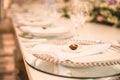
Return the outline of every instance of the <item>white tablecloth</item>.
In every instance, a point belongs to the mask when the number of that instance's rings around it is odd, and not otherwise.
[[[111,42],[118,40],[120,40],[120,34],[119,36],[120,32],[120,29],[114,28],[116,27],[111,27],[103,25],[96,24],[92,23],[87,23],[80,32],[80,36],[79,39],[84,40],[98,40],[109,41],[113,41]],[[49,80],[47,79],[52,80],[75,80],[77,79],[73,79],[60,77],[49,75],[38,71],[32,68],[25,63],[26,69],[30,80]],[[19,44],[24,58],[25,49],[24,51],[24,45],[21,40],[22,39],[18,37],[18,32],[19,32],[17,28],[16,27],[15,25],[14,28],[19,42]]]

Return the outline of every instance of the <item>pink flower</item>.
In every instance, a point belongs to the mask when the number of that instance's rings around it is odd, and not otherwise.
[[[97,19],[97,21],[101,22],[104,21],[104,17],[102,16],[98,16]]]
[[[113,5],[117,3],[117,1],[115,0],[109,0],[109,4],[108,2],[109,5]]]

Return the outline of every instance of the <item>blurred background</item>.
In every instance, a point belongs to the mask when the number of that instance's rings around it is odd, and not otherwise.
[[[11,18],[8,16],[7,15],[7,11],[9,7],[10,9],[10,4],[13,3],[19,3],[17,4],[22,5],[26,0],[0,0],[0,80],[28,80],[28,75],[27,77],[26,71],[22,57],[18,44],[15,34],[14,29],[13,31],[13,26]],[[88,0],[91,2],[92,6],[92,10],[90,14],[91,15],[89,19],[88,18],[88,22],[97,23],[99,24],[110,25],[110,27],[115,27],[119,29],[120,27],[120,0]],[[31,1],[33,0],[29,0],[27,1]],[[41,0],[41,2],[43,1],[45,0]]]
[[[28,80],[28,78],[26,72],[26,71],[22,57],[18,44],[15,34],[15,32],[14,32],[12,23],[11,18],[7,17],[6,14],[8,8],[11,7],[8,5],[12,3],[11,2],[10,0],[0,0],[0,80]],[[17,0],[19,1],[21,0]]]

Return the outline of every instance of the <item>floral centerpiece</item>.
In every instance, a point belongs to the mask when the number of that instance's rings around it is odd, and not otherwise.
[[[93,22],[104,24],[105,24],[118,27],[119,29],[120,27],[120,0],[91,0],[91,1],[93,4],[94,5],[93,10],[91,14],[92,18],[90,21]],[[97,1],[99,2],[96,2]]]

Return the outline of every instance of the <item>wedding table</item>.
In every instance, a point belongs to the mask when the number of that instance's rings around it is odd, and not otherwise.
[[[76,35],[75,28],[70,19],[61,18],[61,14],[58,12],[54,11],[53,6],[50,7],[53,9],[48,9],[48,5],[47,8],[45,5],[41,5],[38,3],[34,3],[36,4],[24,5],[21,9],[21,6],[19,6],[13,5],[11,9],[12,14],[11,16],[13,21],[13,25],[16,35],[20,48],[22,56],[23,57],[29,80],[81,80],[104,80],[108,79],[113,80],[111,79],[117,80],[120,73],[120,63],[119,59],[120,59],[119,55],[120,51],[118,47],[119,47],[120,43],[120,38],[119,33],[120,35],[120,29],[110,26],[87,22],[79,31],[79,36],[76,37]],[[66,44],[66,41],[72,41],[72,43],[77,43],[78,49],[78,51],[81,50],[81,52],[86,53],[80,56],[80,62],[78,62],[70,61],[70,58],[67,56],[71,54],[75,55],[77,54],[73,52],[64,52],[64,51],[68,50],[68,45],[62,45],[65,43]],[[38,51],[33,53],[43,53],[46,51],[51,52],[52,51],[57,54],[51,54],[46,59],[44,54],[42,57],[37,56],[37,57],[33,54],[32,54],[34,50],[32,49],[39,49]],[[105,52],[101,51],[106,49],[106,48],[110,51],[107,52],[106,50],[105,54],[100,54]],[[61,61],[54,59],[56,55],[58,59],[61,59]],[[60,54],[56,51],[60,51],[57,49],[61,49],[61,53]],[[61,54],[65,54],[63,53],[67,53],[69,54],[59,56]],[[96,55],[92,53],[97,53],[101,55]],[[118,45],[117,49],[115,49],[116,45]],[[97,45],[90,45],[91,43]],[[87,56],[90,55],[90,51],[92,56]],[[86,50],[86,45],[87,47],[88,50]],[[67,57],[69,59],[64,59]],[[78,66],[76,68],[76,65],[80,65]],[[77,53],[80,55],[80,52]],[[74,40],[78,40],[78,41],[74,41]],[[82,42],[78,42],[80,41],[84,41]],[[91,47],[87,46],[92,46],[92,49]],[[75,57],[70,56],[73,58]],[[57,41],[56,43],[54,42]]]
[[[83,28],[79,38],[81,40],[89,40],[102,41],[100,40],[104,41],[115,42],[118,40],[120,40],[120,34],[119,36],[120,32],[120,29],[117,29],[117,28],[104,25],[97,24],[93,23],[87,23]],[[26,63],[26,61],[24,60],[25,65],[29,79],[30,80],[49,80],[47,79],[52,80],[79,80],[81,79],[74,78],[70,78],[58,76],[46,73],[47,72],[37,70]],[[21,52],[22,56],[23,54],[23,59],[25,59],[24,57],[25,52],[26,54],[25,50],[25,46],[24,48],[25,43],[23,43],[21,38],[19,36],[19,30],[16,25],[15,27],[14,25],[14,29],[16,33],[16,34],[19,44],[22,54]],[[112,77],[110,76],[106,79],[110,79]],[[25,41],[27,42],[27,38]],[[88,80],[90,79],[85,79]],[[91,78],[90,80],[92,80]],[[103,80],[102,78],[101,80]]]

